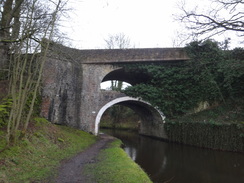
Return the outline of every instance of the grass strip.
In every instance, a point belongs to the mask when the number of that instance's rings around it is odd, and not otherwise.
[[[85,167],[85,173],[89,175],[93,175],[94,179],[96,179],[92,182],[103,183],[152,183],[147,174],[142,170],[140,166],[135,163],[120,147],[122,143],[120,140],[115,140],[115,141],[111,143],[109,147],[101,151],[98,158],[98,163],[94,164],[90,164]]]
[[[32,131],[28,133],[28,137],[24,140],[20,141],[17,145],[11,148],[0,153],[0,182],[7,183],[18,183],[22,182],[26,183],[33,182],[41,182],[47,178],[55,176],[56,172],[61,160],[69,158],[78,153],[82,151],[92,144],[96,142],[96,137],[80,130],[75,129],[62,126],[54,125],[48,122],[43,122],[43,120],[39,120],[39,122],[32,127]],[[3,143],[3,139],[0,139],[0,143]]]

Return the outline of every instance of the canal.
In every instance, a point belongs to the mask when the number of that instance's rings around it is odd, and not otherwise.
[[[244,153],[239,153],[225,152],[206,149],[165,142],[160,140],[138,135],[136,132],[132,132],[117,130],[111,130],[103,129],[100,131],[116,137],[122,140],[125,152],[138,164],[142,167],[142,168],[150,177],[154,183],[193,183],[244,183]]]

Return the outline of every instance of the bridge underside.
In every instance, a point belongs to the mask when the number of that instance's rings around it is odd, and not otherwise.
[[[119,68],[119,69],[113,71],[108,74],[103,78],[102,82],[108,81],[110,80],[114,80],[123,81],[128,83],[132,85],[133,85],[145,82],[148,80],[148,76],[144,74],[140,74],[140,75],[134,73],[126,72],[123,68]]]

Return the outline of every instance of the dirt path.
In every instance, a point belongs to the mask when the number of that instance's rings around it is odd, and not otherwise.
[[[91,179],[93,178],[88,175],[84,175],[83,171],[84,167],[87,164],[94,163],[98,160],[96,160],[97,156],[101,150],[105,148],[110,142],[114,140],[114,137],[109,136],[104,134],[102,134],[101,136],[100,134],[100,139],[94,144],[86,150],[78,154],[74,157],[66,161],[62,162],[60,169],[59,167],[59,172],[58,176],[54,181],[54,182],[59,183],[92,183]]]

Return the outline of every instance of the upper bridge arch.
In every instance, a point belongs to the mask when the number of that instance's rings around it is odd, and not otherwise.
[[[138,74],[130,72],[126,72],[124,68],[120,67],[119,67],[104,75],[106,76],[102,79],[102,83],[103,82],[111,80],[116,80],[126,82],[132,85],[133,85],[147,81],[148,78],[149,77],[144,74]]]

